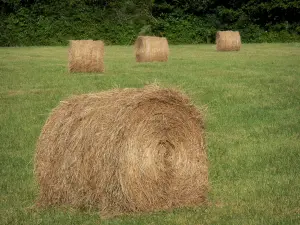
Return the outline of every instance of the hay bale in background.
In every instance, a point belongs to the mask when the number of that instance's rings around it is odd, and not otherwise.
[[[104,44],[102,41],[84,40],[72,40],[71,39],[69,48],[68,57],[69,65],[68,63],[69,71],[72,72],[104,72]]]
[[[218,31],[216,35],[216,47],[217,51],[239,51],[241,47],[241,40],[240,33],[237,31]]]
[[[146,36],[139,36],[135,42],[135,49],[136,61],[139,62],[149,62],[158,61],[163,62],[168,61],[169,48],[167,39],[162,37]]]
[[[75,207],[99,207],[102,216],[110,216],[133,212],[153,211],[178,207],[199,205],[205,201],[208,187],[208,165],[204,137],[204,131],[202,117],[196,107],[192,105],[187,97],[176,90],[168,89],[162,89],[157,86],[149,86],[142,89],[119,89],[93,94],[88,94],[77,96],[62,102],[55,108],[44,126],[37,144],[35,160],[35,172],[40,190],[38,205],[42,206],[55,205],[69,205]]]

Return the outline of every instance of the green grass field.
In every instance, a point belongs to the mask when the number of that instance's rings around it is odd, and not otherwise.
[[[106,74],[69,74],[67,70],[67,47],[40,47],[0,48],[0,224],[73,224],[231,224],[300,224],[300,43],[289,44],[244,44],[240,52],[216,52],[214,45],[200,45],[170,46],[170,57],[168,63],[135,63],[132,46],[106,46],[105,60]],[[54,208],[43,210],[37,210],[33,207],[38,191],[33,174],[33,159],[36,142],[42,127],[51,110],[62,100],[74,94],[102,91],[117,87],[140,87],[153,82],[157,82],[166,87],[179,87],[190,96],[195,104],[206,111],[205,119],[210,169],[210,182],[209,205],[191,209],[185,208],[167,212],[158,212],[150,214],[126,216],[105,220],[101,220],[97,211],[81,211],[73,209]]]

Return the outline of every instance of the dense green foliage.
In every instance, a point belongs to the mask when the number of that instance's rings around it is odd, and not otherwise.
[[[105,40],[106,44],[131,44],[139,34],[147,34],[167,37],[172,44],[205,43],[210,43],[214,42],[216,30],[240,30],[243,42],[283,42],[300,41],[300,0],[228,0],[224,1],[218,0],[190,0],[186,1],[180,0],[122,0],[118,1],[114,0],[39,0],[0,0],[0,10],[0,46],[31,45],[55,45],[66,44],[68,39],[100,39]]]

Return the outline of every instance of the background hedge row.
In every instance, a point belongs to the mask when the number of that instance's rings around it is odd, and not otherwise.
[[[213,43],[215,39],[215,33],[219,30],[237,30],[241,32],[243,42],[293,42],[300,41],[300,0],[174,0],[170,1],[164,0],[113,0],[109,1],[99,0],[0,0],[0,7],[0,46],[60,45],[66,45],[69,39],[102,39],[107,44],[118,44],[123,45],[132,44],[138,35],[154,35],[167,37],[170,44],[184,44]]]

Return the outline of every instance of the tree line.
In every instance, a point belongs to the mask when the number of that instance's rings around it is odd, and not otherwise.
[[[99,39],[104,40],[106,44],[132,44],[138,35],[152,35],[168,37],[169,43],[178,44],[214,43],[217,30],[240,30],[243,42],[285,42],[300,41],[300,0],[176,0],[69,0],[0,0],[0,46],[39,45],[66,45],[70,39]]]

